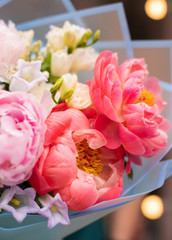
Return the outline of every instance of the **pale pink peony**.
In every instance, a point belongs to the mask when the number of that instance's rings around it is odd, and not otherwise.
[[[12,186],[21,183],[29,178],[32,172],[34,166],[41,154],[43,149],[44,135],[45,131],[45,127],[42,108],[38,104],[33,96],[27,93],[19,92],[12,93],[5,91],[0,91],[0,182],[5,185]]]
[[[31,37],[29,36],[27,38],[27,35],[16,30],[14,23],[10,21],[8,25],[8,26],[2,21],[0,21],[0,47],[1,51],[0,58],[0,77],[4,77],[7,75],[8,71],[10,71],[16,67],[18,59],[22,57],[29,50],[30,46],[30,40],[32,39],[33,35],[33,33],[32,33],[28,35],[32,35]]]
[[[147,78],[148,73],[144,59],[132,59],[125,61],[122,65],[118,65],[117,55],[109,51],[102,52],[96,61],[94,72],[94,78],[88,83],[90,90],[90,95],[93,103],[100,113],[95,119],[93,126],[98,130],[103,133],[107,140],[106,148],[115,149],[122,145],[131,162],[132,157],[134,162],[140,163],[139,159],[135,156],[144,156],[149,157],[156,154],[158,150],[166,148],[167,144],[167,132],[169,124],[160,114],[166,103],[162,100],[161,93],[161,89],[158,83],[158,80],[154,78]]]
[[[106,143],[104,136],[99,131],[90,128],[89,122],[85,115],[80,111],[76,109],[66,109],[66,108],[63,102],[54,109],[46,120],[47,128],[45,136],[44,151],[34,168],[33,173],[29,181],[39,194],[42,195],[54,190],[56,193],[60,193],[62,200],[66,202],[70,210],[82,210],[100,201],[108,200],[114,198],[119,197],[123,188],[123,181],[124,157],[122,149],[114,150],[110,150],[103,147]]]

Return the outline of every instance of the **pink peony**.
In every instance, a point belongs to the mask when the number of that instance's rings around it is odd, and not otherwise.
[[[123,172],[124,166],[122,149],[112,150],[103,147],[106,143],[104,136],[98,131],[94,129],[90,129],[90,125],[88,120],[82,112],[76,109],[67,109],[63,102],[62,104],[56,106],[46,120],[47,128],[45,136],[44,151],[34,168],[33,173],[30,179],[30,183],[41,196],[53,190],[57,193],[60,193],[62,200],[66,202],[70,210],[82,210],[96,203],[97,202],[114,198],[119,197],[122,191],[123,185]]]
[[[103,133],[107,140],[106,148],[115,149],[122,145],[131,163],[131,159],[139,164],[141,163],[136,156],[144,156],[149,157],[156,154],[158,150],[166,148],[167,144],[167,132],[169,124],[160,114],[166,104],[161,97],[161,89],[158,83],[158,80],[154,78],[147,78],[148,72],[146,68],[146,65],[143,59],[132,59],[125,61],[122,65],[118,65],[117,55],[109,51],[105,51],[100,54],[95,65],[94,74],[94,78],[88,83],[90,90],[90,95],[93,103],[100,113],[96,118],[93,126],[98,130]]]
[[[18,59],[22,57],[29,51],[30,47],[30,42],[33,36],[33,32],[31,31],[26,32],[25,34],[16,30],[15,25],[15,24],[10,21],[8,25],[8,27],[1,19],[0,24],[0,47],[1,51],[0,58],[0,77],[5,78],[6,78],[7,73],[16,67]],[[6,81],[8,80],[2,79],[2,81]]]
[[[12,186],[21,183],[29,178],[32,172],[34,166],[41,154],[43,149],[44,136],[45,130],[45,125],[43,119],[42,109],[37,103],[35,99],[32,95],[25,93],[21,92],[17,92],[13,93],[5,91],[0,91],[0,181],[2,184]]]

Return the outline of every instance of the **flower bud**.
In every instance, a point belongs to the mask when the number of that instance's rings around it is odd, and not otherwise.
[[[73,57],[72,55],[68,55],[66,51],[64,50],[60,50],[52,54],[51,65],[51,74],[55,76],[59,76],[59,77],[63,75],[64,74],[68,73],[70,71],[72,63],[72,59]]]
[[[63,29],[61,29],[56,27],[54,28],[50,31],[49,31],[47,35],[48,43],[51,49],[52,47],[53,51],[56,51],[60,49],[64,49],[65,45],[64,40],[64,33]]]
[[[60,89],[61,99],[62,97],[65,93],[67,91],[72,89],[73,90],[74,90],[77,84],[78,80],[77,75],[68,73],[62,76],[63,80],[63,82]]]
[[[63,82],[63,78],[59,78],[55,83],[51,89],[50,90],[51,93],[56,92],[58,91],[61,86]]]
[[[76,36],[74,32],[68,30],[68,32],[67,30],[64,34],[64,41],[68,48],[72,48],[75,44],[76,40]]]
[[[67,89],[61,97],[62,101],[66,100],[72,96],[74,90],[73,89],[69,89],[68,91]]]

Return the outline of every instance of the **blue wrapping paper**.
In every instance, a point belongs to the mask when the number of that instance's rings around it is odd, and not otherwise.
[[[83,211],[70,213],[71,224],[67,226],[58,225],[54,228],[50,230],[47,229],[47,221],[45,218],[38,215],[28,215],[26,219],[20,224],[19,224],[13,219],[12,215],[8,213],[4,213],[0,214],[0,236],[2,240],[15,239],[21,239],[24,237],[25,240],[30,240],[32,237],[32,240],[42,240],[46,239],[53,240],[61,239],[63,237],[67,236],[72,233],[106,215],[123,205],[158,188],[162,186],[166,178],[172,175],[172,159],[158,163],[148,174],[146,174],[140,182],[136,184],[133,181],[133,185],[125,196],[109,201],[100,203],[89,208]],[[130,181],[129,179],[126,181]]]
[[[43,239],[55,240],[63,238],[89,224],[106,215],[123,205],[162,186],[165,180],[172,175],[172,160],[168,160],[160,162],[172,147],[172,128],[168,133],[168,145],[166,149],[159,151],[158,155],[148,159],[142,158],[143,166],[139,166],[133,165],[134,178],[131,180],[125,175],[124,182],[124,189],[120,198],[109,201],[99,203],[83,211],[77,212],[69,212],[71,223],[69,226],[65,226],[59,225],[48,231],[47,224],[47,219],[38,215],[28,215],[26,219],[21,223],[17,223],[10,213],[4,212],[0,214],[0,240],[20,239],[29,240],[45,240]],[[36,19],[36,10],[33,10],[32,14],[24,16],[23,22],[20,22],[19,12],[13,12],[14,16],[12,18],[8,13],[8,11],[11,15],[11,10],[15,4],[21,3],[20,0],[13,1],[11,0],[0,0],[0,15],[12,20],[17,23],[18,29],[25,30],[33,27],[38,34],[36,35],[36,39],[42,38],[47,31],[49,24],[57,24],[66,20],[70,20],[85,27],[89,27],[93,29],[98,27],[93,25],[98,21],[92,21],[92,17],[98,17],[99,20],[103,19],[103,23],[106,19],[104,15],[110,17],[106,21],[114,20],[114,27],[109,28],[109,33],[107,28],[102,28],[102,38],[95,46],[99,52],[105,49],[115,50],[121,54],[120,61],[127,58],[137,57],[134,51],[136,48],[139,49],[150,48],[156,51],[160,48],[169,48],[170,55],[172,52],[172,41],[131,41],[129,32],[123,7],[121,3],[114,4],[78,11],[77,12],[69,0],[62,0],[58,2],[61,10],[58,9],[56,14],[54,14],[53,9],[51,13],[47,13],[46,9],[41,10],[41,19]],[[171,68],[165,70],[169,73],[169,79],[160,81],[161,87],[164,89],[163,98],[169,103],[163,115],[169,119],[172,123],[172,77]],[[82,76],[83,81],[88,80],[92,73],[88,76],[85,72]],[[170,62],[169,66],[164,66],[167,68],[172,65],[170,57]],[[25,0],[25,6],[25,10],[27,7],[27,3]],[[55,5],[55,0],[51,2]],[[159,71],[162,69],[157,67]],[[101,21],[98,22],[101,26]],[[159,75],[164,75],[160,72]],[[113,30],[115,34],[112,34]],[[41,6],[41,1],[39,1]]]

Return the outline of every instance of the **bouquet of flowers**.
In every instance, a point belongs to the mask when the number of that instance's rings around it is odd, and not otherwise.
[[[124,175],[131,179],[135,173],[132,169],[134,165],[142,166],[143,162],[142,157],[150,158],[167,147],[167,134],[169,127],[169,121],[162,116],[162,111],[167,103],[162,97],[162,90],[156,77],[150,77],[144,59],[130,59],[125,61],[120,65],[118,61],[118,55],[109,51],[104,51],[99,54],[92,47],[98,40],[100,36],[99,29],[94,33],[89,29],[85,29],[69,22],[65,22],[62,28],[51,26],[49,31],[46,35],[46,43],[43,47],[40,40],[32,43],[34,31],[17,31],[13,22],[7,25],[1,20],[0,25],[0,79],[1,83],[0,98],[0,210],[11,212],[13,216],[18,222],[22,222],[28,214],[39,214],[48,218],[48,228],[52,228],[58,224],[69,224],[68,210],[80,211],[102,202],[119,198],[123,191],[123,183]],[[77,72],[94,69],[94,75],[85,84],[80,82]]]

